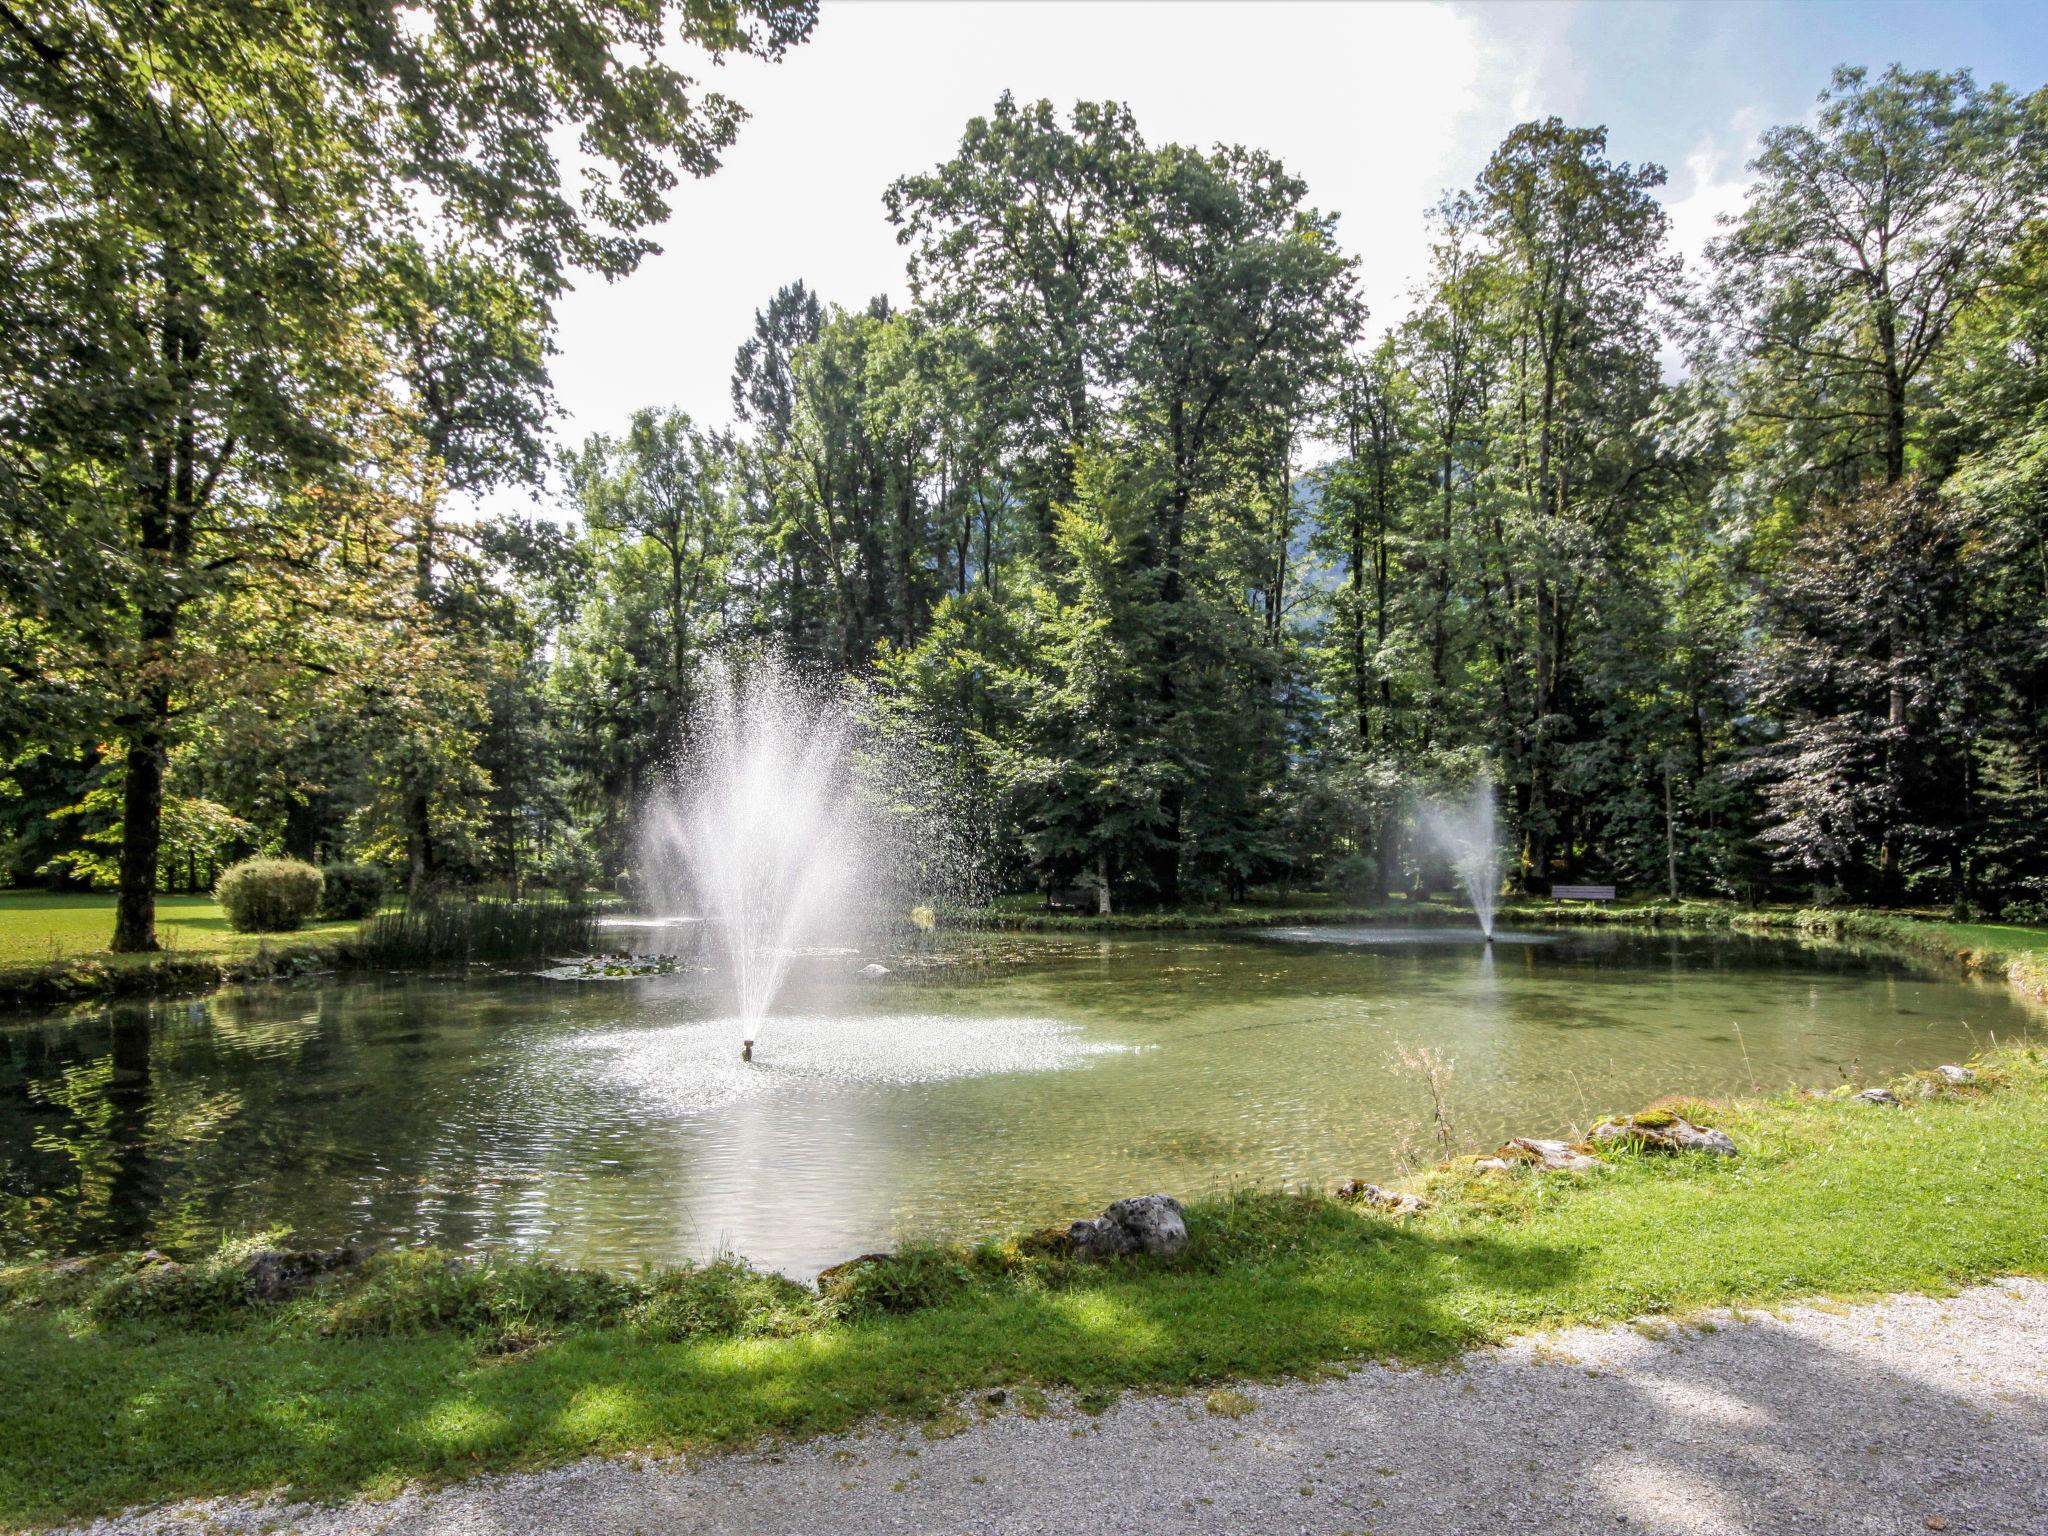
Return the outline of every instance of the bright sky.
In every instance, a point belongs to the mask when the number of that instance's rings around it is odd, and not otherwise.
[[[1544,114],[1608,126],[1611,155],[1668,167],[1667,199],[1682,249],[1695,253],[1719,214],[1739,204],[1746,160],[1759,129],[1806,115],[1836,62],[1970,69],[2027,90],[2048,82],[2048,28],[2036,3],[1852,3],[1842,0],[1604,0],[1434,5],[1148,0],[1092,4],[1072,0],[825,0],[813,39],[773,67],[743,60],[706,74],[752,113],[718,174],[678,189],[661,252],[621,284],[591,283],[564,304],[556,376],[565,442],[617,427],[640,405],[679,405],[708,426],[728,420],[731,358],[773,289],[800,276],[826,299],[854,308],[878,292],[904,299],[903,260],[880,200],[892,178],[949,157],[966,122],[1009,88],[1021,98],[1116,98],[1129,103],[1148,142],[1241,142],[1270,150],[1307,181],[1313,203],[1341,214],[1340,239],[1361,259],[1363,290],[1378,324],[1398,317],[1426,262],[1423,213],[1446,189],[1467,184],[1514,123]]]

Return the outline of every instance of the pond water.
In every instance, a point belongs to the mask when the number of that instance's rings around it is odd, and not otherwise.
[[[1125,1194],[1393,1174],[1432,1148],[1428,1086],[1400,1055],[1428,1046],[1449,1063],[1448,1106],[1464,1144],[1488,1148],[1508,1134],[1561,1134],[1668,1092],[1722,1094],[1883,1077],[2034,1030],[2038,1016],[2007,989],[1844,948],[1767,939],[1601,933],[1509,934],[1489,952],[1464,931],[1302,929],[1230,936],[955,941],[887,960],[895,974],[863,979],[870,954],[806,956],[746,1067],[716,979],[700,971],[602,982],[516,976],[312,981],[0,1024],[0,1251],[77,1251],[116,1245],[190,1248],[225,1233],[288,1225],[305,1242],[425,1243],[615,1265],[695,1259],[724,1248],[800,1276],[909,1232],[963,1236],[1072,1219]]]

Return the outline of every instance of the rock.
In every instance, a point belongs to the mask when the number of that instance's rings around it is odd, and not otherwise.
[[[847,1276],[858,1267],[869,1263],[889,1261],[894,1255],[883,1252],[873,1252],[860,1255],[820,1271],[816,1279],[817,1288],[822,1292],[838,1279]]]
[[[1935,1069],[1941,1078],[1951,1085],[1962,1085],[1972,1083],[1976,1080],[1976,1074],[1971,1069],[1955,1064],[1942,1064]]]
[[[892,972],[889,968],[878,963],[871,963],[861,968],[860,975],[865,978],[877,979],[889,976]]]
[[[1182,1205],[1173,1197],[1157,1194],[1120,1200],[1107,1207],[1100,1217],[1078,1220],[1069,1227],[1067,1235],[1078,1258],[1100,1259],[1140,1253],[1155,1257],[1170,1257],[1184,1250],[1188,1240]]]
[[[1561,1140],[1538,1139],[1517,1137],[1512,1139],[1499,1150],[1496,1158],[1505,1162],[1533,1164],[1546,1171],[1579,1172],[1606,1167],[1601,1161]]]
[[[1354,1178],[1346,1180],[1336,1188],[1335,1197],[1344,1202],[1362,1204],[1386,1213],[1406,1216],[1419,1214],[1429,1208],[1429,1201],[1415,1194],[1392,1191],[1371,1183]]]
[[[330,1273],[359,1266],[365,1254],[352,1246],[332,1250],[294,1251],[271,1249],[257,1250],[248,1257],[245,1267],[253,1295],[264,1302],[281,1300],[310,1287]]]
[[[1591,1139],[1597,1142],[1623,1143],[1647,1150],[1678,1152],[1696,1151],[1718,1156],[1734,1156],[1738,1150],[1730,1137],[1718,1129],[1697,1126],[1668,1110],[1652,1110],[1604,1122],[1594,1128]]]
[[[1900,1099],[1888,1089],[1881,1087],[1873,1087],[1852,1095],[1851,1102],[1862,1102],[1876,1105],[1897,1106],[1901,1103]]]

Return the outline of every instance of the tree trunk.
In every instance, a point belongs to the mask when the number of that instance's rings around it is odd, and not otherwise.
[[[115,931],[111,947],[117,953],[151,953],[159,948],[155,927],[157,873],[161,844],[168,691],[159,684],[146,689],[143,723],[128,736],[123,792],[123,816]]]
[[[414,895],[423,894],[431,884],[439,866],[433,837],[429,796],[423,791],[415,790],[408,793],[405,811],[409,860],[409,886]]]
[[[1667,888],[1670,899],[1676,901],[1679,895],[1675,840],[1675,817],[1671,766],[1667,755],[1664,767],[1664,804],[1666,828]]]

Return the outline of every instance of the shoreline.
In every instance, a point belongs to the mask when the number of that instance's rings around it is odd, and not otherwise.
[[[1741,907],[1732,903],[1682,900],[1611,904],[1511,902],[1498,909],[1497,921],[1543,928],[1608,927],[1644,930],[1727,931],[1879,944],[1978,974],[1998,974],[2030,1001],[2048,1003],[2048,929],[2006,924],[1969,924],[1909,913],[1860,908]],[[359,932],[298,938],[287,934],[261,939],[253,951],[235,956],[168,951],[130,957],[96,952],[0,966],[0,1016],[108,999],[201,997],[224,987],[331,972],[341,976],[395,969],[369,959]],[[990,909],[939,916],[941,932],[1135,936],[1298,926],[1407,927],[1471,922],[1469,906],[1433,899],[1385,906],[1278,905],[1113,914],[1109,917]],[[455,960],[395,967],[404,973],[446,970]]]
[[[1190,1391],[1228,1382],[1319,1375],[1340,1362],[1438,1363],[1533,1330],[1795,1300],[1948,1290],[2000,1276],[2048,1276],[2048,1173],[2013,1149],[2048,1145],[2048,1049],[2026,1045],[1984,1054],[1962,1078],[1933,1070],[1892,1079],[1893,1101],[1806,1092],[1720,1103],[1666,1100],[1633,1117],[1653,1134],[1677,1117],[1733,1139],[1735,1155],[1593,1136],[1575,1159],[1454,1157],[1409,1181],[1424,1204],[1374,1191],[1251,1189],[1187,1204],[1184,1252],[1088,1261],[1057,1228],[973,1244],[911,1243],[827,1270],[816,1290],[732,1261],[641,1275],[403,1250],[342,1262],[301,1254],[294,1287],[265,1300],[249,1243],[181,1264],[146,1254],[0,1269],[0,1524],[32,1525],[173,1499],[243,1494],[289,1484],[299,1497],[338,1497],[616,1453],[733,1450],[773,1437],[842,1432],[876,1416],[921,1423],[928,1439],[952,1434],[975,1395],[1000,1390],[1025,1411],[1064,1391],[1090,1411],[1126,1390]],[[103,1426],[152,1404],[132,1439],[109,1451]],[[1939,1206],[1943,1220],[1901,1223],[1901,1213]]]

